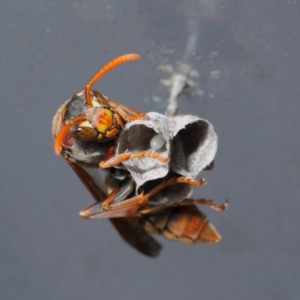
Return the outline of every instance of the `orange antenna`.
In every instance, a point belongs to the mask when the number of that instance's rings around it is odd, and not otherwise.
[[[85,88],[85,94],[86,102],[87,106],[91,107],[92,105],[90,94],[91,86],[101,77],[112,69],[126,62],[140,59],[140,56],[137,54],[125,54],[115,58],[102,67],[89,81],[86,85]]]
[[[86,116],[82,115],[80,116],[78,116],[70,120],[69,121],[60,131],[55,138],[54,143],[54,150],[57,155],[60,155],[61,153],[61,147],[63,140],[71,126],[72,126],[77,122],[81,121],[85,121],[87,118]]]

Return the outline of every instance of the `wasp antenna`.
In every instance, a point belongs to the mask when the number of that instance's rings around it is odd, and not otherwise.
[[[92,105],[90,94],[91,87],[95,82],[112,69],[126,62],[140,59],[140,56],[137,54],[125,54],[115,58],[102,67],[89,81],[86,85],[85,88],[85,94],[86,102],[87,106],[91,107]]]
[[[70,120],[69,121],[65,126],[63,126],[59,133],[56,136],[54,142],[54,150],[57,155],[60,155],[61,153],[61,147],[63,140],[71,126],[72,126],[77,122],[81,121],[85,121],[87,119],[86,116],[82,115],[80,116],[78,116]]]

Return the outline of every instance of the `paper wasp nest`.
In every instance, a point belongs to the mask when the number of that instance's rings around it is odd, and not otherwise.
[[[147,157],[125,161],[123,164],[131,174],[137,185],[136,191],[147,182],[168,176],[182,176],[195,178],[199,172],[213,161],[217,148],[217,136],[212,125],[208,121],[192,115],[181,115],[173,117],[169,117],[156,113],[152,112],[147,114],[149,120],[139,120],[132,122],[128,122],[125,126],[118,140],[118,144],[117,153],[123,153],[127,151],[130,153],[135,153],[143,151],[156,151],[159,155],[170,158],[168,163],[162,163],[155,159]],[[184,195],[174,185],[173,189],[177,189],[177,193],[171,193],[180,201],[191,193],[192,187],[185,187],[186,191],[182,191]],[[154,140],[154,145],[161,143],[161,148],[151,148]],[[160,142],[155,143],[156,139]],[[163,203],[163,199],[159,202]]]

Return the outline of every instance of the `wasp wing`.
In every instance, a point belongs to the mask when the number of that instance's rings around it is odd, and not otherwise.
[[[158,256],[162,247],[146,230],[142,228],[134,218],[118,218],[116,219],[110,219],[111,222],[116,229],[124,240],[130,245],[135,248],[142,253],[148,256],[153,257]],[[96,202],[102,202],[106,197],[106,193],[102,189],[101,185],[102,183],[99,179],[96,172],[91,168],[88,170],[78,164],[75,163],[70,160],[67,155],[63,155],[64,158],[69,165],[77,175],[82,182],[94,198]]]
[[[130,245],[135,248],[142,253],[148,256],[153,257],[158,256],[162,248],[160,244],[144,229],[133,219],[125,218],[115,218],[110,220],[111,222],[116,229],[124,240]]]

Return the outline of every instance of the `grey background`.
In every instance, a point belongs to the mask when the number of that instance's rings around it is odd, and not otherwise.
[[[76,0],[62,1],[16,1],[2,0],[0,6],[0,77],[1,95],[0,110],[1,138],[0,267],[0,283],[1,299],[202,299],[299,299],[300,285],[299,188],[299,114],[300,74],[299,70],[300,36],[299,23],[300,1],[177,0],[127,1]],[[91,197],[64,161],[54,155],[50,130],[52,118],[57,108],[74,93],[81,88],[100,66],[115,56],[129,52],[140,53],[142,60],[121,66],[103,78],[95,87],[113,99],[141,110],[164,112],[168,92],[158,81],[166,76],[156,69],[158,65],[184,60],[194,66],[202,76],[198,84],[205,92],[204,97],[182,97],[180,113],[197,114],[213,123],[220,139],[215,169],[202,175],[209,181],[206,186],[195,191],[195,197],[210,197],[221,203],[227,197],[230,202],[230,209],[224,213],[203,209],[224,237],[220,244],[197,246],[178,244],[159,238],[165,247],[159,259],[148,259],[124,244],[107,220],[91,221],[80,219],[77,211],[92,203]],[[192,44],[192,51],[187,51],[187,43]]]

